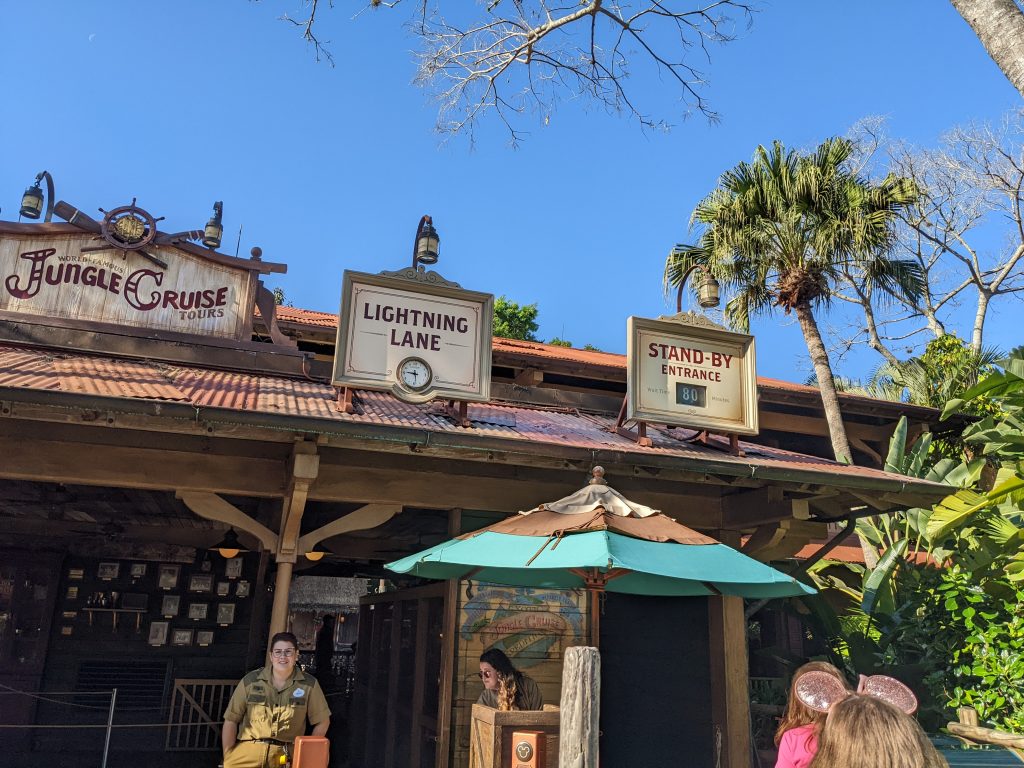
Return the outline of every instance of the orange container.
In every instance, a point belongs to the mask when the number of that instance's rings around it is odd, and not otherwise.
[[[295,739],[292,760],[292,768],[328,768],[329,758],[329,741],[326,737],[310,736],[300,736]]]
[[[542,768],[546,765],[545,744],[545,733],[541,731],[523,730],[525,731],[514,731],[512,735],[512,748],[511,765],[515,768]]]

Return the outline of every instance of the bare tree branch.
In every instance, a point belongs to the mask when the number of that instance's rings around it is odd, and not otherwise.
[[[586,99],[612,112],[627,114],[644,128],[667,129],[670,123],[651,114],[636,101],[634,82],[638,75],[660,77],[678,93],[682,118],[696,111],[712,121],[719,119],[706,97],[707,77],[692,56],[697,53],[704,65],[710,62],[710,46],[733,42],[739,22],[752,22],[753,6],[745,0],[489,0],[483,2],[418,0],[403,4],[409,8],[408,28],[419,43],[417,83],[431,92],[439,104],[438,129],[446,134],[467,133],[471,139],[475,125],[486,114],[495,112],[516,143],[523,135],[517,127],[524,114],[535,113],[546,123],[562,100]],[[333,7],[333,0],[291,0],[304,8],[300,18],[283,17],[300,28],[318,60],[334,61],[316,32],[321,6]],[[397,8],[403,0],[368,0],[368,8]]]
[[[888,359],[894,353],[883,344],[927,330],[935,337],[945,334],[961,301],[973,294],[974,312],[969,332],[962,334],[977,353],[983,348],[985,322],[995,303],[1005,296],[1015,296],[1024,290],[1024,110],[1013,110],[995,128],[985,124],[971,124],[950,130],[938,149],[922,150],[885,139],[879,119],[862,121],[854,127],[854,138],[861,148],[861,167],[865,173],[878,172],[883,161],[888,172],[913,179],[922,194],[916,205],[903,213],[897,246],[905,256],[917,262],[926,275],[927,288],[916,302],[893,296],[894,309],[879,317],[855,274],[847,275],[847,287],[839,298],[863,307],[865,324],[843,337],[845,345],[866,343]],[[1001,231],[1002,239],[992,237],[994,231]]]

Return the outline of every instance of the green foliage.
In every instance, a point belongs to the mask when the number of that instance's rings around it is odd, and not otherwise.
[[[274,303],[279,306],[286,306],[290,307],[293,306],[291,302],[287,300],[284,289],[280,287],[276,287],[273,289]]]
[[[915,201],[919,193],[911,180],[890,175],[876,185],[858,176],[848,165],[853,146],[847,139],[830,138],[812,153],[803,155],[785,148],[778,140],[768,148],[759,145],[751,163],[742,162],[721,176],[719,187],[698,204],[690,220],[705,226],[699,245],[677,246],[667,260],[664,278],[666,289],[678,286],[689,268],[696,265],[706,268],[734,294],[725,312],[732,325],[744,331],[749,327],[749,316],[781,305],[787,312],[799,305],[827,305],[845,269],[852,268],[883,292],[911,297],[919,294],[924,284],[921,269],[914,261],[889,258],[898,211]]]
[[[537,320],[539,310],[536,303],[525,305],[521,305],[508,299],[504,296],[500,296],[495,300],[494,309],[493,336],[528,341],[537,341],[536,332],[539,327]]]
[[[583,346],[582,349],[586,351],[598,351],[598,352],[602,351],[597,347],[593,345],[588,343]]]
[[[554,346],[570,348],[573,346],[571,341],[565,340],[558,337],[555,337],[547,342],[549,345]]]
[[[874,396],[938,408],[977,384],[980,379],[996,372],[995,365],[999,355],[995,350],[977,351],[953,334],[946,334],[930,341],[921,355],[895,365],[886,363],[877,370],[866,390]],[[990,400],[979,398],[971,403],[965,412],[980,415],[993,412]]]
[[[832,634],[834,650],[857,672],[877,667],[915,684],[922,697],[922,717],[932,728],[942,725],[956,706],[974,706],[985,720],[1001,728],[1024,733],[1024,553],[1024,349],[1018,349],[946,408],[945,414],[972,409],[989,414],[965,428],[961,439],[966,451],[961,461],[937,455],[927,434],[908,449],[906,423],[901,421],[894,433],[885,465],[887,470],[944,482],[958,489],[931,509],[915,509],[856,521],[864,548],[873,553],[868,566],[824,562],[809,571],[823,592],[816,607],[816,622]],[[954,365],[961,352],[952,343],[935,347],[935,365]],[[830,606],[840,606],[831,620],[826,617]]]

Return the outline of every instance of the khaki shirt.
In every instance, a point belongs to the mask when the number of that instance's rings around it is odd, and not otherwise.
[[[307,718],[315,726],[330,717],[330,710],[323,693],[316,679],[296,666],[287,686],[281,691],[276,690],[272,681],[272,669],[265,667],[250,672],[241,680],[233,693],[224,716],[224,720],[239,723],[238,740],[271,739],[287,742],[291,742],[297,737],[305,734]]]

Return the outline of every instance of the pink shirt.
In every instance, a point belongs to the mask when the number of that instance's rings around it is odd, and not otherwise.
[[[780,740],[776,768],[807,768],[817,751],[817,742],[814,724],[809,724],[786,731]]]

